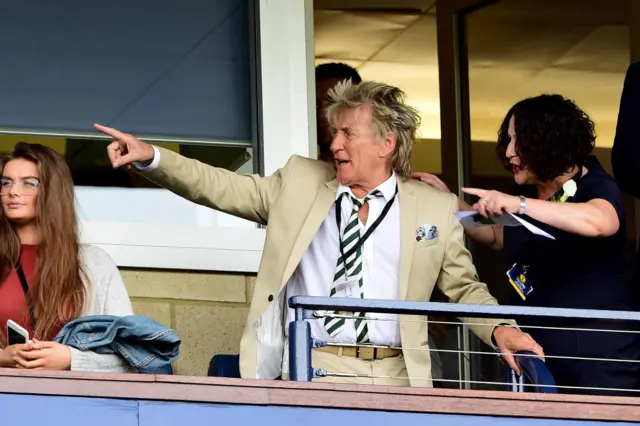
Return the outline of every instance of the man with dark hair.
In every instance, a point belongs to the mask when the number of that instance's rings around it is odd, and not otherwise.
[[[333,163],[333,154],[330,149],[330,146],[333,138],[324,111],[328,101],[328,91],[333,88],[337,83],[346,79],[350,79],[354,83],[360,83],[362,80],[356,69],[344,63],[326,63],[317,66],[315,70],[316,86],[316,101],[317,131],[318,159]]]
[[[621,96],[616,132],[611,153],[611,163],[614,176],[620,188],[640,200],[640,122],[638,118],[638,111],[640,107],[640,62],[634,62],[628,67]],[[637,257],[634,273],[632,291],[630,297],[632,305],[635,310],[640,310],[640,250]]]
[[[622,93],[615,137],[612,149],[611,158],[613,173],[619,187],[640,199],[640,122],[637,118],[638,111],[640,104],[640,62],[635,62],[629,66],[626,74]]]

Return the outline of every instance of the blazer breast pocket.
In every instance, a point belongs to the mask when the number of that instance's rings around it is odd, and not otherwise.
[[[415,250],[419,250],[425,248],[430,248],[435,246],[440,242],[439,238],[429,240],[425,240],[418,242],[415,243]]]

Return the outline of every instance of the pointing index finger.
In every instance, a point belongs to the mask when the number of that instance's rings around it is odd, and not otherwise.
[[[94,126],[95,129],[112,137],[115,139],[122,140],[126,138],[125,134],[115,129],[95,123]]]
[[[480,197],[484,196],[485,195],[487,191],[482,189],[474,188],[461,188],[462,192]]]

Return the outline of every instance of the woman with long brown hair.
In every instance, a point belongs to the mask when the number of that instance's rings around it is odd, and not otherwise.
[[[0,196],[2,203],[0,215],[0,337],[4,347],[7,340],[5,324],[10,319],[27,330],[33,342],[9,346],[0,351],[0,367],[40,368],[44,369],[102,371],[131,371],[128,363],[118,355],[84,352],[52,341],[65,324],[84,315],[107,315],[124,316],[133,314],[130,301],[118,270],[108,254],[98,248],[79,244],[73,182],[69,168],[65,162],[53,149],[40,145],[21,142],[16,145],[12,153],[0,160]]]

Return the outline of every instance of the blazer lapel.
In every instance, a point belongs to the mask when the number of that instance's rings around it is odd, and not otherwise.
[[[399,276],[399,300],[406,300],[409,283],[410,272],[413,258],[413,251],[415,240],[417,209],[417,199],[403,181],[399,179],[398,183],[400,207],[400,253]]]
[[[284,286],[291,276],[300,262],[304,253],[310,245],[320,226],[325,219],[331,207],[335,203],[338,184],[335,179],[321,186],[305,221],[295,242],[285,269],[282,282],[280,284],[280,289]]]

